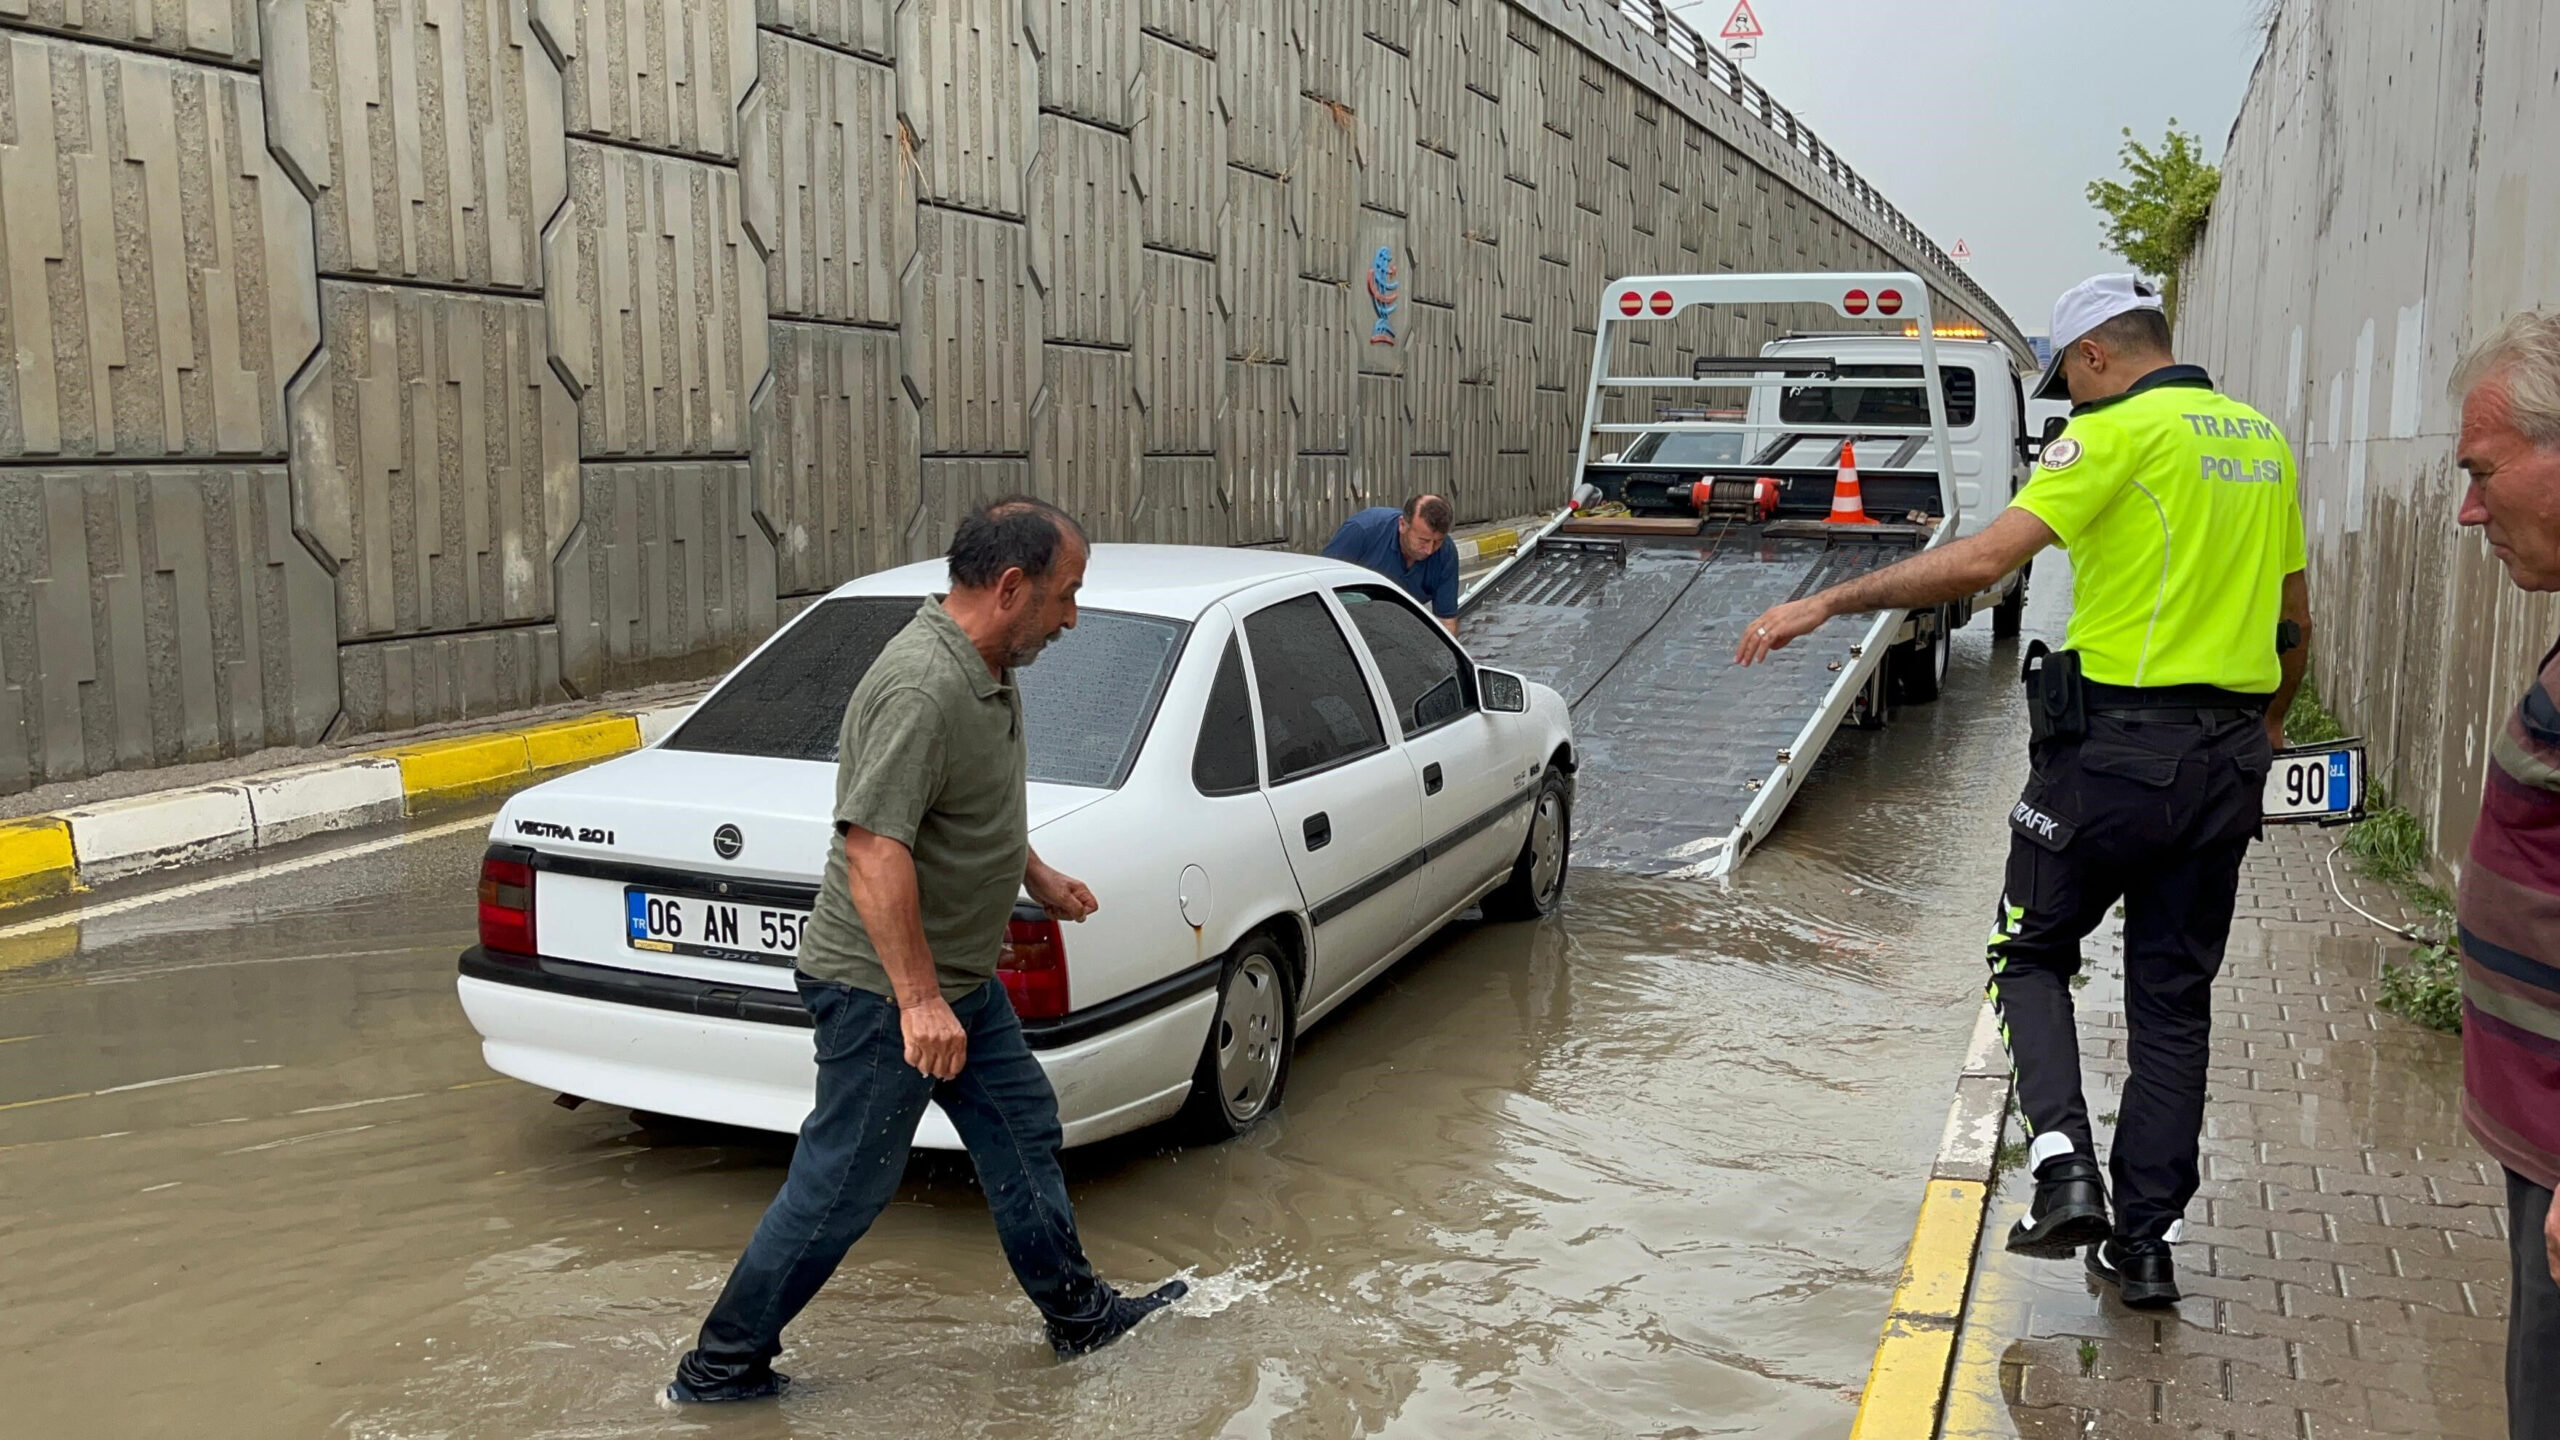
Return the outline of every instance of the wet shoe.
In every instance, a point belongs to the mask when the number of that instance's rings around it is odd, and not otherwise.
[[[1112,1344],[1150,1315],[1188,1294],[1187,1282],[1173,1279],[1144,1296],[1134,1298],[1114,1292],[1105,1312],[1097,1319],[1068,1323],[1048,1321],[1048,1332],[1056,1357],[1063,1362]]]
[[[699,1349],[687,1353],[679,1363],[677,1374],[664,1393],[664,1401],[670,1405],[732,1402],[777,1398],[787,1392],[791,1378],[763,1363],[745,1364],[707,1359]]]
[[[2169,1246],[2158,1240],[2110,1239],[2088,1247],[2084,1257],[2090,1275],[2119,1287],[2123,1303],[2130,1308],[2147,1309],[2169,1307],[2181,1300]]]
[[[2075,1152],[2053,1157],[2038,1168],[2035,1197],[2029,1215],[2014,1223],[2005,1245],[2011,1253],[2045,1259],[2067,1259],[2084,1246],[2092,1246],[2112,1236],[2103,1186],[2095,1160]]]

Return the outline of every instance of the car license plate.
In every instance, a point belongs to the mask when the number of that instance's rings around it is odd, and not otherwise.
[[[2337,824],[2363,818],[2365,751],[2361,743],[2292,748],[2276,752],[2262,798],[2262,817],[2271,822]]]
[[[632,887],[626,889],[627,940],[632,948],[656,952],[782,963],[796,961],[808,916],[806,911],[658,892]]]

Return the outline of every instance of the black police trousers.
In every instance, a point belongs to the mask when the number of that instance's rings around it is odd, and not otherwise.
[[[2071,981],[2081,967],[2081,944],[2120,899],[2124,908],[2124,980],[2128,1070],[2109,1167],[2119,1236],[2159,1239],[2195,1193],[2210,1036],[2210,992],[2224,955],[2243,853],[2260,828],[2261,795],[2272,756],[2261,717],[2238,709],[2092,712],[2084,738],[2040,740],[2031,746],[2033,774],[2011,816],[2012,840],[2003,896],[1988,947],[1990,995],[2015,1067],[2020,1107],[2034,1136],[2060,1132],[2083,1155],[2097,1156],[2082,1086]]]

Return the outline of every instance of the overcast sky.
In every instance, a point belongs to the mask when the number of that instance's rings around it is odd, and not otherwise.
[[[1880,0],[1751,0],[1768,37],[1744,68],[1948,251],[1962,237],[1974,253],[1966,268],[2029,334],[2043,334],[2059,290],[2102,270],[2126,268],[2102,247],[2099,219],[2083,193],[2088,181],[2118,174],[2123,127],[2155,144],[2172,116],[2202,139],[2207,158],[2218,165],[2261,44],[2243,0]],[[1735,0],[1698,0],[1677,5],[1682,18],[1712,38],[1722,28]]]

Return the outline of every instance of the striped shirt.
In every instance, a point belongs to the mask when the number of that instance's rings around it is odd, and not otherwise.
[[[2560,701],[2560,647],[2556,645],[2493,743],[2481,809],[2457,901],[2463,995],[2464,1119],[2478,1141],[2504,1166],[2545,1188],[2560,1188]]]

